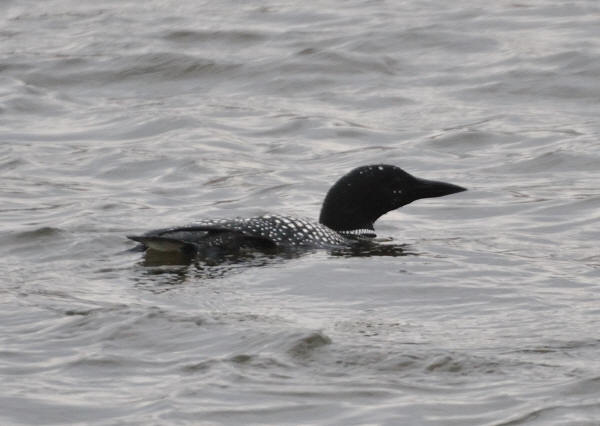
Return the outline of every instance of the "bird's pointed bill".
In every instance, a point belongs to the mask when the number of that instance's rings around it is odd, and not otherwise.
[[[456,185],[444,182],[416,178],[416,184],[414,188],[414,195],[415,199],[439,197],[461,192],[466,191],[466,188]]]

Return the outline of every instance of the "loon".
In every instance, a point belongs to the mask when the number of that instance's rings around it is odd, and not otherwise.
[[[202,220],[185,226],[154,230],[140,236],[132,235],[127,237],[142,244],[142,248],[163,252],[179,251],[201,256],[215,251],[235,253],[242,248],[256,249],[277,248],[338,248],[349,247],[361,241],[372,241],[376,236],[373,225],[378,218],[388,212],[397,209],[418,199],[443,196],[467,190],[460,186],[442,182],[422,179],[415,177],[396,166],[383,164],[357,167],[342,177],[329,189],[322,206],[318,223],[305,219],[271,214],[249,218],[215,219]]]

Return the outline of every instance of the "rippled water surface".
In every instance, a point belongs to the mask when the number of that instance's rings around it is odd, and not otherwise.
[[[222,424],[597,425],[600,421],[600,144],[600,5],[594,0],[568,2],[547,0],[481,2],[389,1],[250,2],[14,0],[0,5],[0,381],[0,422],[4,425]],[[337,178],[355,166],[383,162],[398,165],[416,175],[466,186],[469,192],[416,202],[382,218],[375,226],[379,234],[394,240],[377,253],[333,253],[318,250],[296,257],[258,256],[247,264],[148,266],[125,235],[204,218],[243,216],[271,212],[316,218],[325,192]]]

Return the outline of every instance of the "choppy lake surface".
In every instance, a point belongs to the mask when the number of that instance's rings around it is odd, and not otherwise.
[[[600,417],[600,149],[600,7],[595,0],[568,2],[545,0],[478,2],[379,1],[319,2],[69,1],[5,1],[0,8],[0,302],[0,422],[4,425],[223,424],[598,425]],[[317,218],[323,195],[337,178],[355,166],[380,162],[398,165],[416,175],[467,186],[469,192],[414,203],[379,220],[376,230],[403,249],[355,257],[318,251],[294,258],[257,257],[252,265],[146,266],[125,235],[204,218],[242,216],[272,212]]]

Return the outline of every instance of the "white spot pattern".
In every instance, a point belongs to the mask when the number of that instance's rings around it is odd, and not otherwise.
[[[194,232],[205,235],[210,228],[231,230],[240,232],[247,236],[265,238],[271,240],[278,246],[293,246],[321,248],[344,245],[348,245],[350,241],[340,234],[321,224],[305,219],[287,216],[270,215],[258,216],[259,217],[226,219],[213,219],[198,221],[182,228],[175,228],[168,230],[163,230],[163,233]]]

